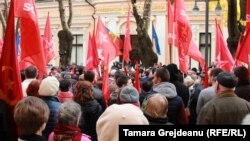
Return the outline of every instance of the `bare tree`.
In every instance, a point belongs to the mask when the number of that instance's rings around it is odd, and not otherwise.
[[[65,67],[70,64],[71,58],[72,47],[73,39],[74,39],[72,34],[70,30],[72,18],[73,13],[72,6],[72,0],[68,0],[69,10],[69,17],[67,22],[66,23],[65,9],[64,5],[63,0],[58,0],[59,5],[60,19],[61,19],[62,31],[61,29],[58,33],[59,41],[59,48],[60,62],[60,66]]]
[[[150,20],[150,16],[152,1],[150,0],[145,0],[144,4],[143,15],[142,17],[139,15],[136,4],[136,0],[132,0],[133,10],[133,14],[135,18],[137,26],[138,40],[138,45],[132,49],[130,57],[130,58],[134,63],[136,59],[141,61],[143,66],[145,67],[149,67],[154,65],[154,64],[158,62],[158,58],[156,54],[153,50],[152,47],[153,45],[149,36],[148,33],[149,24]]]

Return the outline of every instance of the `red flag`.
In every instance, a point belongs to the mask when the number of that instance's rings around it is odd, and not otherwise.
[[[100,59],[102,59],[102,63],[103,65],[106,64],[112,60],[116,57],[116,49],[113,43],[111,38],[108,34],[106,29],[101,20],[99,16],[98,20],[96,34],[96,39],[97,49],[98,47],[101,51],[101,54],[103,58]],[[108,53],[109,55],[109,60],[108,57]]]
[[[47,19],[44,31],[43,41],[44,53],[46,61],[45,63],[48,64],[51,60],[51,59],[55,57],[54,47],[51,30],[50,19],[49,13],[48,12]]]
[[[6,31],[5,32],[5,36],[4,40],[2,57],[0,61],[0,79],[1,77],[0,86],[0,99],[2,100],[8,105],[11,112],[13,114],[14,109],[19,100],[21,100],[23,97],[21,84],[20,71],[18,65],[16,48],[15,39],[15,29],[14,8],[14,4],[13,0],[11,0],[10,5],[9,14]],[[11,136],[11,141],[16,141],[18,136],[17,133],[16,126],[12,115],[11,118],[6,120],[9,120],[8,125],[8,127],[12,133]]]
[[[239,39],[236,52],[235,57],[235,65],[233,66],[241,66],[241,64],[239,60],[237,58],[239,55],[239,53],[241,49],[241,48],[242,34],[241,34]]]
[[[32,64],[36,66],[40,72],[41,73],[43,73],[47,74],[44,52],[43,46],[41,41],[40,30],[38,22],[37,14],[35,5],[34,0],[15,0],[15,16],[20,18],[21,41],[21,60],[32,63]]]
[[[99,58],[97,49],[95,37],[94,32],[93,35],[91,39],[93,50],[93,64],[94,68],[98,68],[99,64]]]
[[[189,46],[188,55],[193,59],[200,63],[200,65],[204,71],[205,66],[205,62],[204,58],[199,50],[197,45],[196,44],[192,39],[191,42]]]
[[[190,42],[191,42],[192,36],[192,32],[188,17],[187,13],[186,15],[185,5],[183,0],[179,0],[175,1],[175,13],[174,17],[176,24],[176,33],[175,31],[176,37],[176,43],[177,47],[183,49],[185,54],[187,54]]]
[[[246,9],[247,7],[246,18],[246,30],[249,29],[250,25],[250,0],[247,0],[247,4]]]
[[[191,58],[187,55],[185,55],[184,50],[182,50],[178,48],[179,62],[179,67],[182,72],[186,74],[188,72],[189,66],[189,60]]]
[[[230,72],[233,68],[234,63],[233,58],[227,46],[226,41],[225,41],[219,24],[216,19],[216,66],[223,69],[223,70],[228,71]]]
[[[250,42],[250,27],[246,32],[246,34],[242,41],[241,46],[237,54],[236,55],[236,59],[237,61],[241,61],[249,65],[250,67],[250,60],[249,62],[250,58],[250,50],[249,48],[250,44],[249,40]]]
[[[173,44],[173,29],[174,17],[173,16],[174,12],[173,7],[170,0],[168,0],[168,4],[167,2],[168,6],[168,44]]]
[[[126,25],[126,30],[124,42],[123,58],[124,61],[128,63],[129,61],[129,53],[132,49],[131,46],[130,31],[130,6],[129,6]]]
[[[91,38],[91,34],[89,34],[88,49],[87,59],[86,68],[84,69],[88,70],[92,70],[97,68],[98,66],[99,60],[96,47],[95,46],[93,42],[94,41],[92,37]]]
[[[108,105],[108,101],[110,97],[110,93],[109,78],[109,69],[108,71],[109,62],[106,63],[108,64],[104,64],[103,73],[103,79],[102,90],[106,104],[107,105]],[[109,53],[107,57],[109,60]]]
[[[107,29],[107,31],[109,35],[112,39],[112,41],[114,45],[116,48],[116,56],[122,55],[121,51],[119,50],[122,49],[123,45],[123,41],[119,38],[117,34],[113,32],[106,27]]]
[[[176,1],[175,2],[175,9],[174,20],[176,23],[175,32],[176,36],[175,43],[178,48],[179,57],[180,69],[183,73],[187,73],[187,72],[189,68],[189,56],[187,55],[189,47],[192,37],[192,33],[191,28],[188,17],[186,13],[184,2],[183,0],[178,0]]]
[[[0,39],[0,58],[1,60],[2,49],[3,45],[3,41],[4,40]]]
[[[140,79],[139,66],[138,62],[136,60],[135,69],[136,70],[135,77],[135,82],[134,86],[140,94],[141,91],[140,86]]]

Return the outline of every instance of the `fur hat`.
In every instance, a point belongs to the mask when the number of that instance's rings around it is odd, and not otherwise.
[[[96,128],[97,132],[98,140],[103,141],[118,141],[119,133],[119,125],[130,125],[134,124],[139,125],[148,125],[149,123],[145,116],[143,114],[141,110],[137,107],[131,104],[122,104],[120,105],[114,104],[110,106],[109,106],[99,118],[96,124]]]
[[[139,94],[137,90],[132,86],[126,86],[124,87],[123,87],[120,93],[119,97],[121,102],[124,103],[134,103],[139,102]]]
[[[40,85],[39,90],[38,92],[40,96],[55,96],[59,90],[59,81],[54,77],[53,77],[50,76],[46,78],[42,80],[41,84]]]
[[[217,79],[218,83],[223,86],[227,88],[231,88],[235,87],[237,83],[237,79],[236,78],[233,74],[226,72],[222,72],[218,74]]]

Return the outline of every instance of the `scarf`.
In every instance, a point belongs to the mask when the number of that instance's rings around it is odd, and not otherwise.
[[[57,125],[54,129],[54,140],[56,141],[60,141],[72,139],[72,141],[81,141],[82,133],[81,134],[81,129],[76,126],[69,126],[61,125]]]

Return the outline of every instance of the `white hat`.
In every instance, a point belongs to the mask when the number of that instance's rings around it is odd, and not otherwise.
[[[110,105],[99,118],[96,124],[96,128],[97,132],[98,140],[103,141],[118,141],[119,132],[119,125],[144,125],[148,125],[149,123],[146,117],[144,116],[142,111],[137,107],[131,104],[123,104],[119,105],[115,104]]]
[[[41,84],[40,85],[39,90],[38,92],[40,96],[55,96],[59,90],[59,82],[55,77],[51,76],[48,77],[42,80]]]

